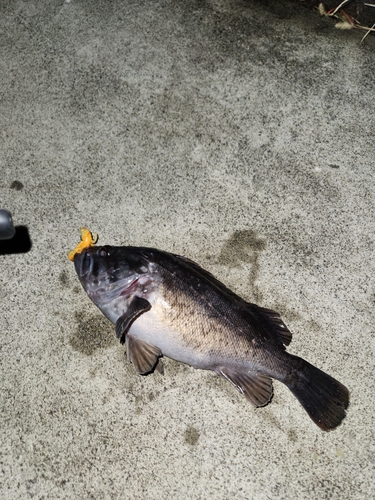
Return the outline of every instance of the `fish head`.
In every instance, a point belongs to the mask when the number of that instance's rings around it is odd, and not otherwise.
[[[152,290],[151,264],[137,249],[130,247],[122,247],[102,246],[100,247],[89,247],[74,256],[74,263],[76,272],[83,287],[90,298],[110,320],[115,321],[118,310],[126,308],[126,303],[130,303],[135,295],[142,296],[149,295]]]

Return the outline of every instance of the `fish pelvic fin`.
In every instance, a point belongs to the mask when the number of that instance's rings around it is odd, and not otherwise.
[[[271,378],[262,373],[254,371],[242,371],[224,367],[219,367],[215,372],[226,379],[234,385],[238,391],[242,394],[256,407],[264,406],[269,403],[272,397],[273,391]]]
[[[163,355],[160,349],[145,341],[134,338],[131,334],[126,334],[126,347],[128,360],[132,363],[136,371],[141,374],[146,374],[151,372],[155,369],[162,374],[164,373],[163,364],[159,358]]]
[[[297,357],[293,356],[294,360],[292,372],[282,381],[286,385],[297,398],[312,420],[324,431],[329,431],[335,429],[342,421],[346,415],[346,411],[349,405],[349,390],[342,384],[329,375],[302,359]]]

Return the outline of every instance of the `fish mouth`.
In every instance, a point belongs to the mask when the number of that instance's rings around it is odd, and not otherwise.
[[[76,254],[74,257],[74,263],[75,269],[79,277],[82,278],[92,272],[94,261],[91,254],[88,250],[83,250],[82,253]]]

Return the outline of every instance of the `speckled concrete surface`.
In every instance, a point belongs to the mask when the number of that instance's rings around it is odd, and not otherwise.
[[[375,261],[374,129],[375,43],[369,36],[362,45],[358,34],[334,31],[330,23],[294,3],[242,1],[101,0],[43,1],[0,1],[0,207],[11,210],[16,225],[26,226],[33,244],[29,252],[0,255],[1,289],[0,343],[1,403],[0,423],[1,499],[110,499],[207,498],[214,499],[367,499],[375,497],[374,387]],[[99,233],[101,243],[150,245],[186,255],[199,262],[245,298],[279,311],[295,335],[288,351],[306,358],[346,384],[351,392],[351,406],[342,427],[326,435],[313,424],[287,388],[276,382],[273,403],[255,411],[227,381],[166,359],[165,375],[138,376],[124,357],[124,348],[116,342],[113,328],[83,293],[66,253],[78,243],[78,229],[84,225]]]

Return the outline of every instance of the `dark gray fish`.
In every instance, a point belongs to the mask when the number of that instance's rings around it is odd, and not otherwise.
[[[74,257],[75,269],[84,288],[90,298],[116,327],[116,335],[126,346],[128,358],[140,374],[150,373],[156,369],[163,373],[161,357],[165,356],[200,369],[212,370],[229,381],[256,407],[266,405],[272,397],[272,378],[279,380],[287,386],[298,399],[313,421],[323,430],[328,431],[338,426],[345,416],[349,401],[349,393],[346,387],[333,378],[304,360],[286,352],[285,348],[291,341],[292,335],[281,319],[278,313],[247,302],[228,289],[211,274],[189,259],[151,248],[101,246],[86,249]]]

